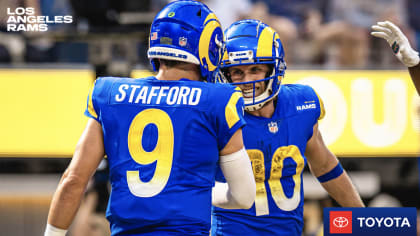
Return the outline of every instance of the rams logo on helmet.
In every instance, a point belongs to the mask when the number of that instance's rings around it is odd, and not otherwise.
[[[200,2],[192,1],[176,1],[168,5],[158,13],[151,26],[151,37],[149,37],[149,45],[148,56],[155,70],[158,70],[153,60],[157,58],[181,61],[200,65],[201,74],[208,82],[214,82],[218,69],[221,58],[221,53],[223,37],[223,31],[217,18],[213,12],[206,6]],[[169,38],[171,43],[167,40],[163,41],[159,39],[164,38]]]

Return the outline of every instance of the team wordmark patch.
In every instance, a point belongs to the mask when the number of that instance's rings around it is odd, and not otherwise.
[[[416,208],[412,207],[405,208],[324,208],[324,236],[343,235],[368,236],[392,236],[396,235],[401,236],[416,236],[417,224]]]

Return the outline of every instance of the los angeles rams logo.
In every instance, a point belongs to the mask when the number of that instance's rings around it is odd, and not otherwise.
[[[199,57],[202,64],[207,67],[208,71],[213,72],[217,67],[221,56],[219,50],[221,46],[216,44],[221,43],[223,36],[223,32],[220,24],[217,18],[213,12],[206,17],[205,22],[205,26],[200,37],[199,46]],[[211,56],[213,55],[217,55],[217,57]]]

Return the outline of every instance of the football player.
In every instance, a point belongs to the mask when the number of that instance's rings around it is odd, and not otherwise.
[[[225,39],[226,49],[221,64],[224,80],[237,86],[241,89],[245,102],[245,119],[247,124],[243,129],[245,147],[251,160],[257,187],[255,203],[252,208],[245,210],[228,210],[215,207],[213,213],[211,235],[302,235],[303,225],[303,192],[302,173],[306,165],[309,165],[312,174],[316,176],[326,190],[343,207],[363,207],[364,205],[358,193],[334,154],[330,152],[324,143],[318,127],[318,120],[322,119],[325,113],[322,101],[311,87],[298,84],[280,85],[286,69],[283,47],[278,35],[271,27],[257,20],[241,20],[231,25],[225,32]],[[220,180],[224,181],[221,175]]]
[[[200,80],[212,82],[220,60],[223,32],[215,15],[204,4],[194,1],[177,1],[169,4],[156,16],[151,26],[148,56],[158,73],[156,77],[140,79],[106,77],[97,79],[89,97],[85,114],[90,118],[77,146],[72,160],[65,172],[52,199],[45,235],[64,235],[75,215],[87,183],[104,155],[108,155],[111,190],[106,216],[109,221],[112,235],[209,235],[212,203],[221,207],[236,208],[250,208],[255,198],[255,183],[249,158],[243,146],[242,129],[244,123],[242,94],[232,85],[204,83]],[[215,187],[212,200],[212,189],[218,162],[229,184]]]
[[[389,21],[385,21],[383,22],[379,22],[371,27],[373,31],[371,33],[373,36],[385,39],[391,47],[393,52],[396,56],[408,69],[413,82],[418,93],[420,96],[420,62],[419,53],[412,48],[407,38],[403,33],[396,25]]]

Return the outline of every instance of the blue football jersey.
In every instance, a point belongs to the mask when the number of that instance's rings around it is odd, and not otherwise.
[[[303,192],[302,173],[307,161],[304,155],[308,140],[312,137],[313,127],[324,114],[324,110],[322,102],[310,86],[297,85],[283,85],[279,93],[275,106],[275,111],[272,118],[257,117],[246,113],[245,118],[247,124],[243,130],[244,143],[252,163],[256,184],[256,197],[254,205],[248,210],[229,210],[213,207],[212,235],[278,235],[301,236],[303,226]],[[217,179],[223,181],[223,176],[219,170]]]
[[[241,93],[232,86],[223,84],[212,84],[184,79],[179,81],[161,81],[153,77],[139,79],[106,77],[97,79],[88,100],[88,104],[85,114],[102,124],[105,151],[109,162],[110,179],[112,188],[106,215],[110,223],[112,235],[173,235],[208,235],[210,230],[211,210],[211,192],[215,177],[215,172],[219,158],[219,150],[223,149],[234,133],[245,124],[243,116],[243,99]]]

